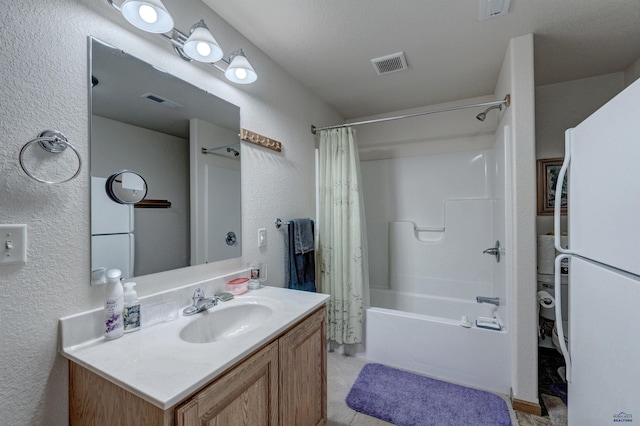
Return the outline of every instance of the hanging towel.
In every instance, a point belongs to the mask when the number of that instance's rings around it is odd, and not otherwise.
[[[312,292],[316,292],[315,279],[315,261],[314,238],[314,222],[310,219],[296,219],[289,221],[288,232],[288,248],[287,288]]]
[[[314,222],[310,219],[293,219],[293,230],[295,245],[295,254],[304,254],[314,250],[314,232],[313,228]]]

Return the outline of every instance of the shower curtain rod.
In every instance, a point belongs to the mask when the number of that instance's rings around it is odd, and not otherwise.
[[[311,126],[311,133],[315,135],[317,131],[334,129],[353,126],[376,123],[402,119],[416,117],[426,115],[460,110],[481,107],[488,107],[500,105],[510,106],[510,94],[507,94],[503,100],[467,105],[460,106],[428,111],[397,116],[375,119],[338,125],[322,127],[318,128],[314,125]]]

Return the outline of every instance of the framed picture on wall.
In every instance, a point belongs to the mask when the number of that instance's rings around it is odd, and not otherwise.
[[[557,180],[563,162],[563,158],[553,158],[549,159],[543,159],[537,160],[537,205],[538,215],[553,215],[555,205]],[[562,189],[561,198],[561,215],[567,215],[567,179],[565,179]]]

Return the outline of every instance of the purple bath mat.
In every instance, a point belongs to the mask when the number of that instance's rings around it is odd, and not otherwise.
[[[392,368],[379,364],[371,363],[364,366],[346,399],[347,405],[357,411],[402,426],[511,426],[509,411],[504,400],[500,397],[491,393],[441,381]]]

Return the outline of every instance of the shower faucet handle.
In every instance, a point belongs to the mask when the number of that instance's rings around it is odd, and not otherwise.
[[[495,242],[495,247],[488,248],[483,251],[483,254],[489,254],[495,256],[496,258],[497,264],[498,262],[499,264],[501,255],[500,244],[499,240]]]

